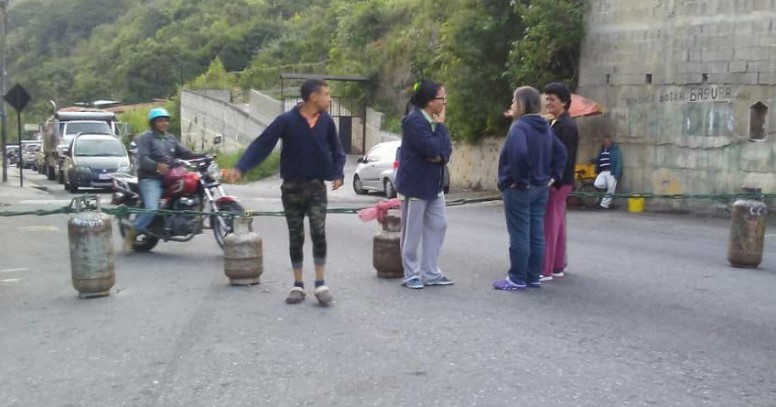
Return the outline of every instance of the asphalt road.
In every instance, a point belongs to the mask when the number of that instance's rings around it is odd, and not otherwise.
[[[772,406],[776,404],[776,263],[774,234],[766,238],[766,253],[760,270],[733,269],[726,265],[727,220],[616,212],[570,212],[570,265],[568,277],[525,292],[498,292],[491,288],[492,281],[503,276],[507,266],[507,236],[499,203],[451,207],[441,267],[457,284],[414,291],[399,286],[398,281],[377,279],[372,267],[371,244],[377,225],[361,223],[354,215],[329,215],[328,232],[330,254],[328,280],[336,299],[332,307],[322,308],[309,301],[292,307],[282,302],[291,280],[287,256],[286,229],[283,218],[257,218],[254,225],[264,239],[264,274],[260,286],[245,288],[226,285],[221,254],[211,235],[203,235],[186,244],[160,244],[152,254],[116,255],[117,281],[110,297],[79,301],[70,281],[65,216],[0,218],[0,350],[0,406],[476,406]],[[280,207],[272,180],[257,185],[230,188],[253,209]],[[70,195],[38,193],[18,198],[15,203],[53,205]],[[331,193],[332,206],[368,203],[379,197],[346,197]],[[312,282],[312,264],[307,258],[308,285]]]

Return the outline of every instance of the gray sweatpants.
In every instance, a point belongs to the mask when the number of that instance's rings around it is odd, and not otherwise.
[[[438,278],[442,273],[438,265],[438,261],[447,226],[446,219],[446,207],[444,195],[441,195],[433,200],[407,199],[402,200],[401,207],[401,251],[404,270],[404,282],[408,281],[413,278],[420,278],[426,281]],[[422,260],[418,263],[418,247],[422,239]]]

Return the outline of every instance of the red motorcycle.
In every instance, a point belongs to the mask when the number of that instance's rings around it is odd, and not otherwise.
[[[159,208],[167,210],[200,212],[207,211],[210,215],[194,214],[157,214],[149,226],[143,232],[138,234],[133,245],[135,251],[147,252],[153,249],[160,240],[166,241],[187,242],[197,235],[202,233],[204,229],[212,229],[218,245],[223,248],[224,237],[233,231],[233,217],[221,215],[227,213],[240,216],[246,212],[235,198],[226,194],[220,182],[221,171],[212,156],[200,159],[178,160],[165,177],[163,184],[164,190]],[[138,185],[138,179],[129,173],[117,173],[112,176],[113,180],[113,204],[136,208],[144,208]],[[122,237],[128,232],[125,220],[133,221],[137,214],[131,214],[126,217],[119,217],[118,223]]]

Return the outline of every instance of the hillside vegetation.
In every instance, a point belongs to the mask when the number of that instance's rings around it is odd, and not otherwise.
[[[61,105],[108,98],[129,103],[176,96],[180,88],[204,74],[217,58],[231,77],[230,84],[245,88],[276,89],[281,72],[365,75],[373,79],[366,89],[355,86],[337,88],[337,92],[353,95],[387,112],[393,123],[402,115],[411,85],[422,77],[444,82],[449,94],[449,122],[455,138],[470,140],[502,132],[506,124],[500,115],[511,100],[511,91],[516,84],[543,86],[546,82],[558,80],[575,85],[579,47],[583,34],[584,0],[150,0],[16,0],[9,11],[9,83],[21,82],[34,96],[30,114],[41,121],[50,110],[50,99]]]

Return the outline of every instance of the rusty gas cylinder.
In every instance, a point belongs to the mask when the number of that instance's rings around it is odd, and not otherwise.
[[[234,218],[234,233],[227,235],[224,240],[224,271],[231,285],[252,285],[259,284],[261,275],[263,272],[263,243],[261,237],[252,231],[252,218],[248,216]]]
[[[112,239],[112,223],[110,217],[102,213],[98,212],[81,212],[72,217],[68,223],[68,227],[72,280],[72,284],[79,294],[79,298],[89,298],[107,296],[115,283],[115,257]]]
[[[377,272],[377,276],[381,278],[401,278],[404,274],[401,255],[400,244],[400,230],[401,226],[400,217],[395,215],[387,215],[383,226],[383,230],[377,233],[373,239],[373,265]]]
[[[730,235],[727,258],[732,267],[755,268],[762,262],[763,249],[767,217],[767,206],[761,201],[750,199],[742,199],[734,202],[732,206]]]

